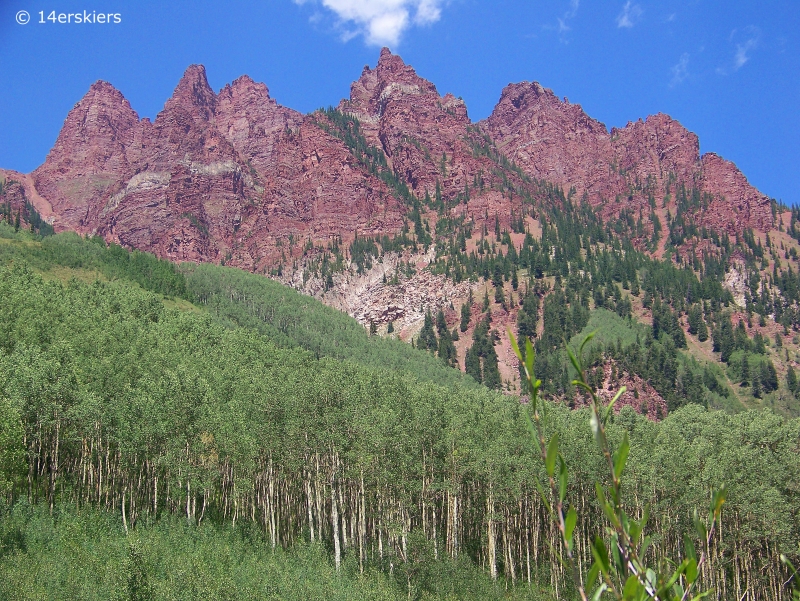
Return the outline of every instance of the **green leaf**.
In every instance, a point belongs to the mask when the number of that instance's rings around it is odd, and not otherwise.
[[[643,559],[646,554],[647,551],[652,542],[652,541],[651,537],[645,537],[643,541],[639,552],[639,556]]]
[[[552,477],[554,475],[555,465],[558,454],[558,435],[556,432],[551,438],[547,449],[545,465],[548,476]]]
[[[593,585],[597,580],[599,576],[600,570],[600,566],[599,562],[595,561],[592,565],[588,573],[585,581],[587,586],[590,590]]]
[[[574,530],[577,520],[577,513],[573,505],[568,510],[565,520],[565,537],[567,541],[571,543]]]
[[[568,471],[566,463],[559,454],[559,461],[560,465],[559,474],[559,496],[562,503],[565,499],[566,495],[568,480]]]
[[[595,482],[596,495],[600,505],[602,506],[607,504],[605,493],[600,483],[599,482]]]
[[[659,597],[668,591],[677,581],[680,576],[685,570],[688,564],[688,560],[684,560],[673,573],[668,580],[662,587],[658,589],[658,593]]]
[[[705,524],[699,519],[696,508],[694,511],[694,523],[695,529],[701,541],[707,541],[707,530]]]
[[[597,589],[592,596],[592,601],[600,601],[604,592],[608,589],[608,586],[604,583],[602,583]]]
[[[631,575],[627,580],[624,586],[623,591],[623,599],[628,600],[634,600],[636,597],[641,586],[636,575]]]
[[[592,553],[596,561],[599,565],[600,569],[604,576],[608,576],[610,571],[610,564],[607,550],[603,540],[598,535],[592,545]]]
[[[604,424],[606,423],[611,413],[612,409],[614,405],[618,400],[627,390],[627,386],[622,386],[615,395],[607,407],[605,413],[604,420]]]
[[[683,539],[685,555],[687,559],[697,559],[695,547],[693,542],[688,535],[684,535]]]
[[[516,339],[510,327],[508,327],[507,330],[509,337],[510,342],[513,350],[518,359],[522,362],[524,361],[521,353]]]
[[[532,420],[530,416],[530,409],[523,410],[523,414],[525,418],[526,424],[531,435],[532,439],[535,444],[538,440],[538,438],[535,427]]]
[[[587,335],[581,344],[579,348],[579,353],[582,357],[584,348],[588,342],[589,342],[593,339],[597,332],[598,331],[593,331]]]
[[[590,425],[595,441],[602,451],[603,447],[602,443],[602,439],[600,423],[598,417],[593,410],[590,419]]]
[[[594,395],[594,390],[586,383],[581,380],[574,379],[571,383],[571,384],[584,389],[585,390],[591,395]]]
[[[619,448],[615,454],[614,463],[614,473],[617,480],[619,479],[625,466],[628,457],[630,446],[627,432],[625,432],[621,446]]]
[[[685,573],[687,580],[688,584],[690,585],[696,581],[698,574],[697,558],[690,558],[686,567]]]
[[[726,500],[727,492],[726,486],[723,483],[719,488],[713,491],[712,496],[711,509],[712,515],[716,517],[721,510],[722,506]]]
[[[566,349],[570,360],[577,373],[577,378],[582,378],[582,371],[581,366],[577,358],[571,348],[567,345]]]
[[[615,534],[612,538],[610,547],[611,551],[612,558],[618,574],[624,575],[625,571],[625,565],[623,564],[622,557],[620,553],[618,536]]]
[[[534,351],[532,342],[530,338],[526,338],[525,343],[525,348],[526,352],[525,359],[525,365],[532,379],[534,377],[533,367],[534,365],[535,351]]]
[[[541,498],[548,512],[552,514],[551,506],[547,499],[545,492],[541,484],[537,478],[533,478]]]
[[[637,541],[641,532],[641,525],[638,521],[633,520],[632,519],[627,529],[629,537],[633,542]]]

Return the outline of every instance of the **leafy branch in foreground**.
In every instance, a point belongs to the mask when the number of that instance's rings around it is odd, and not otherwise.
[[[559,440],[557,432],[547,441],[543,430],[548,408],[538,395],[542,382],[534,377],[534,348],[529,338],[525,340],[524,357],[513,334],[509,329],[512,347],[522,365],[530,399],[525,415],[528,427],[544,464],[550,489],[549,499],[540,481],[535,482],[544,504],[560,535],[560,549],[554,550],[571,576],[581,599],[597,601],[607,593],[619,600],[638,601],[649,599],[668,601],[693,601],[708,596],[712,590],[701,591],[700,574],[709,554],[710,544],[721,518],[721,509],[726,497],[725,485],[712,492],[710,511],[707,522],[702,521],[695,510],[694,525],[703,547],[699,556],[690,537],[684,536],[685,558],[679,563],[663,559],[654,567],[647,566],[645,558],[653,540],[644,533],[649,515],[649,506],[643,507],[640,520],[633,519],[623,510],[622,477],[630,449],[627,431],[618,447],[613,453],[606,434],[606,425],[615,404],[627,389],[623,386],[608,404],[604,405],[587,381],[582,362],[583,349],[595,334],[590,334],[583,340],[577,355],[568,347],[567,352],[577,375],[571,383],[586,395],[591,410],[590,425],[594,439],[608,467],[611,485],[607,487],[595,482],[597,498],[607,520],[606,539],[598,535],[592,544],[593,563],[584,579],[575,557],[573,535],[579,517],[574,506],[567,507],[568,466],[559,450]]]
[[[791,597],[792,601],[800,601],[800,578],[798,578],[798,570],[786,556],[785,554],[781,554],[780,558],[781,562],[791,571],[791,575],[784,585],[793,584],[792,595]]]

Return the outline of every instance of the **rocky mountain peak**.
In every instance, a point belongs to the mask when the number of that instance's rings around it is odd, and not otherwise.
[[[188,112],[196,119],[211,120],[216,109],[216,96],[208,82],[204,65],[191,65],[186,70],[178,84],[172,96],[165,105],[163,113],[168,113],[180,109]]]
[[[377,77],[384,87],[393,84],[403,84],[420,87],[421,91],[430,92],[435,92],[436,88],[432,83],[418,76],[414,68],[406,64],[400,56],[392,54],[387,48],[383,48],[376,69]]]
[[[376,69],[365,66],[359,79],[352,83],[350,99],[343,101],[340,105],[341,110],[354,114],[367,121],[382,115],[388,102],[408,96],[432,95],[437,99],[439,98],[435,85],[419,76],[413,68],[405,63],[400,56],[392,54],[388,48],[382,48]]]
[[[56,160],[63,165],[75,166],[80,164],[82,170],[91,172],[103,169],[105,163],[112,163],[112,168],[118,167],[113,162],[120,151],[124,154],[124,146],[130,143],[133,130],[139,121],[138,116],[119,90],[106,81],[96,81],[84,96],[70,111],[54,146],[48,156],[48,162]]]

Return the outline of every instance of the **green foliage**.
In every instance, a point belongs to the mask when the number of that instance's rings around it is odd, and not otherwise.
[[[20,479],[20,475],[24,472],[25,463],[24,430],[20,408],[8,398],[0,396],[0,497],[8,495],[13,496],[12,485]]]
[[[207,523],[195,528],[173,519],[163,519],[126,537],[117,519],[96,511],[76,512],[64,506],[51,518],[45,507],[20,505],[11,510],[0,508],[0,530],[6,539],[11,535],[15,541],[14,550],[0,550],[0,597],[12,601],[35,599],[138,600],[259,600],[406,601],[409,597],[406,575],[410,575],[412,599],[505,599],[532,600],[548,598],[534,590],[520,588],[509,593],[495,587],[489,578],[469,562],[423,558],[424,574],[405,563],[397,567],[393,576],[373,569],[360,573],[357,563],[346,562],[338,574],[323,546],[298,543],[291,551],[273,550],[267,540],[251,528],[218,527]]]
[[[264,277],[235,269],[205,264],[198,265],[184,264],[179,269],[185,275],[188,292],[199,304],[207,308],[217,321],[230,328],[244,327],[263,334],[281,348],[304,348],[318,358],[325,357],[350,361],[364,365],[412,373],[417,379],[445,384],[458,383],[467,387],[474,386],[474,381],[425,353],[421,353],[400,340],[370,337],[363,327],[350,317],[315,300]],[[424,348],[436,349],[438,345],[431,316],[430,331],[434,339],[426,338]]]
[[[607,539],[597,535],[592,544],[593,562],[584,580],[574,541],[574,534],[578,516],[574,505],[567,510],[568,464],[559,449],[559,437],[557,432],[546,443],[547,410],[538,393],[542,383],[533,375],[534,351],[529,339],[526,343],[525,357],[509,330],[512,345],[525,370],[525,380],[530,397],[529,410],[525,415],[532,438],[545,469],[550,494],[545,493],[540,481],[536,482],[541,498],[558,533],[560,561],[570,570],[572,580],[582,599],[598,599],[607,593],[620,600],[659,599],[681,601],[706,597],[711,591],[700,592],[700,571],[711,558],[711,543],[716,529],[721,527],[721,510],[728,494],[724,485],[712,492],[711,507],[707,524],[699,519],[695,510],[695,529],[703,546],[699,558],[691,538],[684,536],[685,558],[680,564],[663,559],[649,566],[645,556],[653,540],[645,534],[650,511],[648,506],[633,509],[642,516],[636,520],[623,506],[622,475],[630,454],[629,436],[626,431],[613,453],[607,426],[614,405],[625,391],[623,386],[606,406],[602,404],[586,378],[582,360],[584,347],[592,338],[591,334],[582,341],[577,356],[568,346],[567,351],[577,377],[572,383],[589,399],[590,429],[600,455],[607,464],[609,486],[595,482],[597,500],[605,515]]]
[[[525,442],[520,403],[478,387],[428,353],[386,346],[350,319],[261,277],[212,266],[185,267],[187,296],[200,298],[208,312],[179,312],[128,279],[93,283],[46,281],[21,264],[25,245],[33,249],[28,263],[35,266],[41,245],[20,232],[10,245],[15,267],[0,269],[0,435],[13,460],[0,464],[0,479],[9,484],[1,494],[18,509],[32,502],[44,518],[29,528],[3,514],[0,523],[0,596],[71,598],[107,598],[153,590],[153,598],[254,598],[245,569],[297,588],[264,589],[274,598],[346,596],[339,588],[312,588],[318,582],[344,583],[361,571],[380,580],[384,597],[453,598],[536,595],[542,585],[563,599],[577,592],[561,570],[558,531],[546,526],[552,499],[541,500],[533,484],[553,472],[555,496],[578,500],[574,513],[564,507],[564,534],[571,530],[574,550],[605,556],[594,536],[608,526],[593,482],[611,483],[608,463],[593,453],[588,411],[548,405],[547,447],[558,433],[550,461],[539,464]],[[650,503],[652,519],[640,528],[654,540],[645,558],[650,565],[683,554],[685,534],[702,546],[693,524],[693,509],[707,502],[710,482],[728,483],[723,540],[702,576],[725,588],[721,596],[741,598],[734,582],[745,582],[755,597],[776,599],[775,585],[789,578],[774,556],[779,550],[795,561],[800,529],[796,490],[800,423],[765,412],[720,413],[693,405],[679,408],[656,425],[628,410],[608,414],[605,426],[616,472],[626,479],[619,505],[633,521],[643,522],[635,508]],[[717,374],[680,357],[669,335],[658,342],[616,312],[604,311],[595,318],[610,323],[608,340],[587,353],[613,354],[626,369],[639,369],[660,386],[690,390],[716,382]],[[549,310],[553,330],[568,333],[593,318],[568,277],[561,288],[567,311]],[[466,361],[477,361],[479,378],[490,377],[495,336],[483,320]],[[113,532],[62,519],[66,507],[103,509]],[[313,538],[321,561],[291,564]],[[241,533],[258,544],[241,553],[226,533]],[[174,528],[161,547],[149,545],[147,537]],[[290,557],[277,574],[261,560]],[[739,581],[730,578],[731,566],[744,557]],[[568,375],[557,349],[548,357],[558,359],[558,378]],[[626,432],[630,445],[625,462],[619,452]],[[494,584],[479,572],[482,568],[506,582]],[[131,534],[123,539],[121,504]],[[347,593],[352,598],[370,598],[371,590]],[[762,356],[748,350],[759,374]],[[533,370],[533,345],[523,359]],[[537,372],[549,355],[535,355]],[[56,525],[46,526],[51,507]]]
[[[191,300],[184,277],[178,270],[176,266],[168,261],[158,259],[151,254],[138,251],[130,251],[113,243],[108,245],[99,237],[84,239],[71,231],[42,239],[40,243],[31,243],[29,234],[18,238],[19,243],[5,244],[0,245],[0,265],[7,264],[16,261],[22,261],[39,270],[48,271],[57,266],[78,269],[96,271],[111,280],[120,279],[133,281],[144,289],[159,293],[169,297],[177,297]],[[0,223],[0,238],[4,233]]]

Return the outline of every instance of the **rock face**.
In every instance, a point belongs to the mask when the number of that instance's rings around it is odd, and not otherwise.
[[[589,117],[580,107],[558,99],[554,94],[537,83],[525,83],[507,85],[489,119],[480,124],[501,151],[531,175],[569,188],[574,187],[579,198],[585,193],[593,205],[599,206],[606,216],[614,215],[620,209],[607,202],[621,198],[625,206],[635,209],[646,206],[649,196],[661,201],[666,194],[675,194],[678,187],[697,188],[713,197],[712,210],[697,214],[699,224],[733,233],[749,227],[767,232],[772,226],[770,200],[750,185],[735,165],[712,154],[700,156],[698,137],[667,115],[658,114],[609,132],[603,124]]]
[[[129,246],[149,250],[173,260],[227,261],[253,270],[278,259],[278,241],[291,235],[297,239],[326,240],[333,236],[352,237],[352,233],[394,233],[401,227],[402,209],[379,179],[358,169],[345,145],[313,124],[311,118],[277,105],[264,86],[244,76],[215,95],[208,84],[203,66],[190,66],[154,122],[139,118],[119,92],[108,83],[98,81],[70,113],[54,147],[44,164],[33,173],[36,190],[51,203],[57,229],[72,229],[84,233],[94,232]]]
[[[375,70],[365,67],[360,78],[352,84],[350,98],[341,102],[337,108],[358,118],[369,142],[382,150],[394,172],[404,180],[417,197],[435,196],[437,187],[444,198],[452,198],[462,194],[473,200],[482,196],[494,185],[499,185],[501,179],[492,172],[497,168],[496,162],[476,151],[476,146],[490,144],[470,121],[465,103],[451,94],[440,96],[433,84],[422,78],[398,56],[383,48]],[[485,199],[477,204],[466,203],[454,212],[482,222],[486,218]],[[501,221],[507,224],[513,206],[507,200],[504,207],[494,207]],[[518,174],[509,171],[508,176],[516,186],[521,184]],[[494,224],[494,211],[489,216]]]
[[[53,216],[55,228],[93,233],[176,260],[225,261],[257,271],[291,259],[281,241],[290,238],[322,243],[336,236],[348,241],[355,235],[395,234],[403,227],[406,209],[378,176],[365,169],[342,142],[316,125],[319,115],[306,116],[277,104],[265,86],[244,75],[215,94],[208,84],[203,66],[190,66],[155,121],[140,119],[119,91],[107,82],[96,82],[67,117],[61,133],[43,165],[33,172],[28,194],[42,215]],[[504,153],[519,169],[505,169],[506,187],[520,187],[522,174],[575,190],[578,199],[584,195],[609,219],[624,208],[645,209],[651,197],[659,201],[682,185],[710,194],[711,209],[698,215],[698,223],[733,233],[749,226],[766,232],[773,225],[769,200],[752,187],[734,165],[710,153],[700,157],[698,138],[666,115],[659,114],[610,131],[576,105],[560,99],[536,82],[507,85],[489,119],[473,125],[463,101],[449,94],[444,95],[386,48],[382,50],[376,68],[366,67],[338,108],[359,118],[366,141],[382,151],[392,172],[419,198],[439,192],[445,199],[462,198],[449,211],[481,226],[497,217],[505,226],[516,209],[514,195],[501,192],[497,153],[491,157],[488,148]]]

